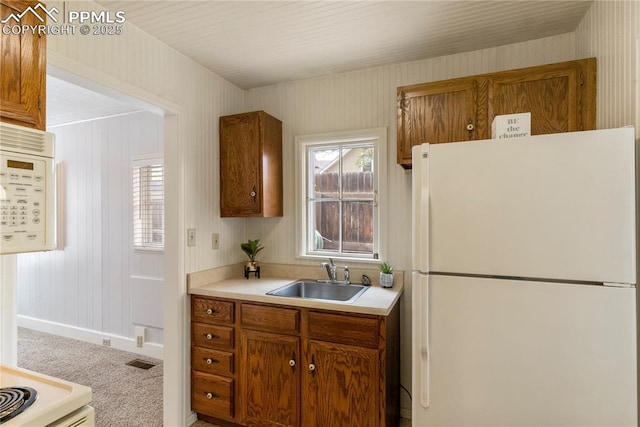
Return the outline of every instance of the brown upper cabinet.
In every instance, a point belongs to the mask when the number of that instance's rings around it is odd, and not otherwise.
[[[0,86],[0,121],[42,130],[46,127],[45,103],[46,65],[46,38],[44,34],[34,34],[30,31],[25,31],[19,34],[0,34]],[[34,7],[39,3],[35,1],[0,1],[0,17],[7,17],[13,13],[16,17],[28,7]],[[41,24],[34,14],[28,13],[20,19],[20,25],[37,26]]]
[[[595,129],[596,111],[596,58],[579,60],[427,83],[401,87],[397,88],[398,116],[397,151],[397,163],[406,168],[411,168],[411,150],[413,146],[427,142],[436,143],[486,139],[491,137],[491,123],[496,115],[531,112],[531,135]]]
[[[221,217],[276,217],[283,216],[282,149],[282,122],[263,111],[252,112],[220,117],[220,163]]]

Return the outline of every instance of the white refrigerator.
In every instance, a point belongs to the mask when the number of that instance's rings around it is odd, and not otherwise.
[[[637,426],[635,144],[633,127],[516,138],[415,146],[413,152],[412,368],[412,426]]]

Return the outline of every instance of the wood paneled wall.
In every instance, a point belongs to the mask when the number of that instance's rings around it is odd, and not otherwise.
[[[589,57],[593,56],[598,58],[597,101],[597,128],[611,128],[634,124],[640,130],[640,119],[636,110],[639,100],[637,81],[640,75],[636,56],[637,42],[640,38],[640,3],[636,1],[595,1],[575,32],[576,42],[576,55],[580,57]]]
[[[41,252],[18,255],[17,288],[18,314],[35,318],[98,331],[102,331],[102,276],[101,175],[102,136],[93,129],[97,121],[80,125],[57,128],[56,133],[56,162],[64,162],[66,203],[64,207],[66,228],[64,239],[66,243],[63,251]]]
[[[133,319],[134,311],[150,309],[162,312],[162,298],[144,299],[132,289],[133,283],[131,276],[163,279],[163,254],[134,252],[132,247],[131,166],[133,158],[162,155],[162,117],[152,113],[143,112],[57,127],[49,130],[56,134],[56,162],[63,162],[65,171],[65,250],[18,255],[18,314],[44,320],[129,338],[135,338]],[[149,327],[146,338],[148,342],[162,343],[162,329]],[[163,294],[161,281],[154,297]],[[156,307],[148,307],[152,301]]]

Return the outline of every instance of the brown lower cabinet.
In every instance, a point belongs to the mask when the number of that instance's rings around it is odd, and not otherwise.
[[[400,403],[399,364],[399,308],[397,303],[388,316],[364,315],[192,295],[192,392],[192,407],[200,419],[225,426],[394,426],[398,424]]]

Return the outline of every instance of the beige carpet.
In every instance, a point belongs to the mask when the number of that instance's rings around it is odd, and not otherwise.
[[[93,401],[91,405],[95,408],[97,427],[161,427],[163,423],[162,392],[162,361],[141,356],[107,347],[87,343],[23,328],[18,329],[18,366],[30,370],[91,387],[93,392]],[[140,359],[157,365],[147,370],[125,365],[135,359]]]

